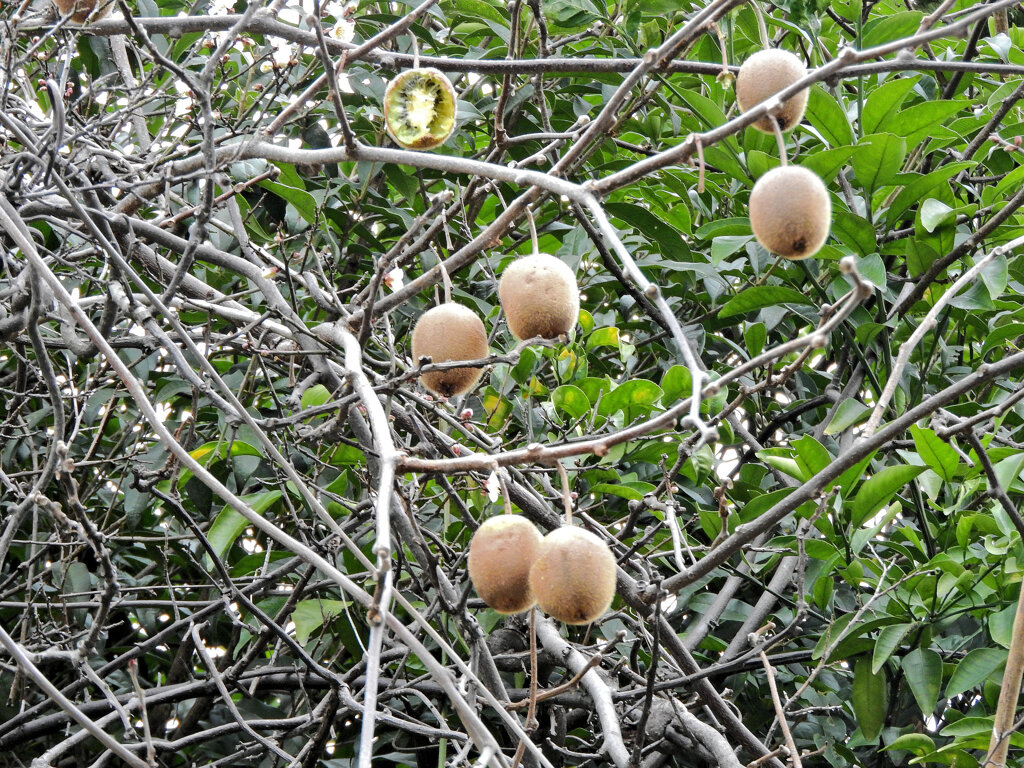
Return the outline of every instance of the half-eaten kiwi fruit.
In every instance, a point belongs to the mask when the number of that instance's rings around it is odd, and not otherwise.
[[[827,240],[831,221],[831,199],[823,181],[812,171],[804,167],[788,165],[774,168],[759,178],[754,186],[749,199],[749,215],[753,232],[758,241],[771,252],[792,260],[809,257],[816,253]]]
[[[599,537],[584,529],[569,525],[556,529],[545,536],[530,572],[530,584],[540,608],[554,618],[568,624],[588,624],[600,617],[608,608],[615,594],[616,576],[616,560],[608,547]]]
[[[413,330],[411,343],[414,362],[418,365],[421,358],[429,357],[433,363],[479,359],[488,356],[487,332],[482,321],[476,313],[464,306],[452,303],[445,303],[429,310],[420,317]],[[463,394],[473,388],[482,375],[482,368],[460,367],[452,369],[425,372],[420,375],[421,384],[435,394],[448,397]]]
[[[736,97],[741,110],[746,111],[806,76],[807,70],[802,61],[790,52],[780,49],[766,49],[753,54],[741,65],[735,84]],[[804,89],[783,102],[781,106],[772,113],[783,133],[793,128],[802,120],[809,97],[809,89]],[[774,133],[771,117],[767,116],[752,124],[755,129],[766,133]]]
[[[530,571],[541,545],[542,537],[537,528],[527,518],[514,514],[501,514],[486,520],[475,533],[470,544],[468,558],[468,567],[470,578],[478,595],[490,607],[501,614],[515,614],[526,610],[535,604],[535,599],[529,580]]]
[[[442,145],[451,135],[455,127],[456,105],[456,93],[449,79],[440,71],[434,68],[415,68],[400,73],[387,85],[384,98],[384,113],[386,130],[391,138],[403,149],[430,150]]]
[[[579,313],[579,292],[574,272],[561,260],[548,254],[535,253],[515,260],[503,271],[498,288],[499,298],[512,334],[521,340],[539,337],[553,339],[568,333],[576,324]]]

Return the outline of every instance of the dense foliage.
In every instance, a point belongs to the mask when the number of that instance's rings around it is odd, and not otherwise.
[[[1011,647],[1021,585],[1024,479],[1024,264],[1015,252],[1024,237],[1024,35],[1011,2],[648,0],[427,0],[421,4],[140,0],[78,25],[46,5],[5,6],[0,124],[0,690],[0,766],[357,766],[414,766],[747,765],[848,766],[985,764],[994,725],[1017,765],[1024,735],[1011,735],[1022,648]],[[537,653],[531,664],[529,614],[504,618],[478,600],[466,575],[467,544],[481,520],[501,512],[506,502],[548,532],[564,513],[609,543],[620,567],[613,608],[592,626],[568,627],[535,614]],[[738,112],[732,87],[737,65],[767,43],[795,52],[809,66],[807,115],[784,140],[788,161],[817,172],[832,194],[832,237],[813,260],[778,261],[753,239],[746,206],[754,181],[781,161],[776,137],[750,127],[771,105]],[[504,324],[495,286],[504,267],[532,250],[528,206],[541,248],[574,268],[582,290],[579,324],[565,343],[518,344]],[[412,323],[447,294],[483,318],[491,350],[481,381],[467,396],[440,400],[424,392],[409,348]],[[381,103],[388,80],[416,63],[444,71],[458,94],[455,135],[431,154],[396,150],[384,130]],[[1007,658],[1009,700],[997,708]]]

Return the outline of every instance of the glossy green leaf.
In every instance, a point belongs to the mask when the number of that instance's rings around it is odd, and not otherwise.
[[[330,398],[330,391],[323,384],[317,384],[304,391],[301,400],[301,407],[305,409],[325,404]]]
[[[726,318],[781,304],[810,304],[811,300],[797,290],[783,286],[754,286],[743,291],[732,298],[719,311],[719,318]]]
[[[907,151],[905,138],[888,133],[866,135],[859,141],[852,156],[852,164],[858,185],[865,190],[874,190],[891,183],[901,168]]]
[[[947,698],[951,698],[971,689],[978,687],[1006,662],[1007,656],[1007,650],[1000,648],[978,648],[971,651],[959,661],[947,685],[945,694]]]
[[[207,538],[218,558],[222,558],[245,528],[252,524],[239,512],[229,506],[225,506],[217,516],[207,532]],[[282,497],[281,491],[273,490],[242,496],[241,500],[250,506],[253,511],[261,515]]]
[[[886,626],[880,630],[876,641],[871,664],[872,673],[877,674],[899,647],[905,638],[917,625],[913,623],[902,623]]]
[[[871,92],[865,103],[861,119],[861,126],[864,134],[870,134],[882,132],[895,132],[893,125],[896,121],[895,116],[918,80],[920,76],[890,79]]]
[[[660,247],[661,253],[670,258],[681,259],[687,258],[690,252],[688,247],[683,240],[682,235],[663,219],[656,216],[649,210],[641,206],[627,203],[605,203],[605,209],[609,216],[619,219],[632,227],[636,232],[649,241],[655,243]]]
[[[819,87],[810,88],[806,117],[809,123],[822,134],[831,147],[836,148],[844,147],[853,143],[853,132],[844,110],[832,95],[827,91]]]
[[[902,488],[926,468],[920,466],[898,465],[884,468],[862,484],[853,501],[851,519],[851,525],[855,528],[859,527],[881,509]]]
[[[290,619],[294,622],[296,639],[302,646],[307,643],[311,634],[318,628],[335,616],[343,612],[348,603],[344,601],[316,599],[318,600],[300,600],[295,607]]]
[[[937,473],[944,481],[949,482],[953,477],[960,461],[959,455],[955,449],[936,435],[933,430],[912,425],[910,431],[919,454],[929,467]]]
[[[871,409],[855,399],[847,398],[841,402],[828,426],[825,430],[825,434],[830,436],[839,434],[850,427],[865,421],[870,414]]]
[[[924,716],[930,716],[934,710],[940,693],[942,682],[942,661],[938,654],[932,649],[917,647],[903,657],[901,666],[908,685],[915,700]]]
[[[884,723],[886,713],[888,706],[888,693],[885,675],[881,673],[874,673],[871,668],[871,660],[865,656],[858,659],[855,666],[852,693],[852,702],[858,725],[866,740],[873,742],[878,736]]]
[[[573,419],[579,419],[590,411],[591,402],[581,388],[571,385],[563,385],[556,388],[552,393],[552,401],[556,409],[564,413]]]

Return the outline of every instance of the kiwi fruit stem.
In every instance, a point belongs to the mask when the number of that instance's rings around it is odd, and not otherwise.
[[[539,245],[537,232],[534,218],[530,207],[527,205],[525,209],[528,221],[531,237],[532,251],[534,255],[539,253]]]
[[[769,114],[768,118],[771,122],[778,146],[781,166],[786,166],[788,161],[785,145],[785,141],[781,127],[774,115]]]
[[[571,490],[567,471],[559,460],[556,465],[561,480],[565,523],[570,526],[573,521]]]
[[[452,285],[451,280],[443,261],[439,261],[438,265],[442,278],[444,299],[444,303],[450,303],[452,294]]]
[[[772,46],[768,33],[763,13],[758,0],[752,0],[750,6],[754,12],[757,24],[759,36],[762,47],[766,49]]]
[[[419,59],[420,55],[419,52],[418,41],[415,34],[410,32],[410,38],[413,57],[413,69],[419,69]]]

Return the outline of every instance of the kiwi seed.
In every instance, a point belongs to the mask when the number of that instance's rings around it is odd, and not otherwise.
[[[401,73],[391,80],[386,89],[384,99],[384,113],[386,130],[395,143],[405,149],[428,150],[438,147],[450,137],[455,128],[456,102],[455,91],[449,79],[436,68],[411,69]]]
[[[820,249],[828,237],[831,219],[831,200],[825,185],[815,173],[803,167],[792,165],[774,168],[763,175],[755,184],[749,199],[749,215],[753,232],[758,241],[768,250],[789,259],[799,259],[811,256]]]
[[[576,324],[579,312],[579,293],[574,272],[561,260],[548,254],[535,254],[514,260],[503,272],[498,287],[500,301],[510,329],[514,336],[521,340],[537,337],[552,339],[569,332]]]
[[[768,49],[759,51],[748,57],[740,68],[735,84],[736,97],[741,110],[746,111],[806,76],[807,71],[800,59],[790,52],[780,49]],[[810,91],[805,89],[786,100],[773,114],[783,132],[795,127],[803,118]],[[752,124],[754,128],[766,133],[774,133],[771,119],[767,116]]]
[[[502,614],[515,614],[530,608],[535,602],[529,579],[530,569],[537,555],[542,539],[541,534],[533,524],[523,516],[512,514],[503,514],[486,520],[478,529],[471,540],[468,558],[468,567],[470,578],[479,596],[489,606]]]
[[[476,313],[464,306],[452,303],[446,303],[430,309],[419,318],[412,332],[412,356],[417,365],[422,357],[429,357],[434,363],[485,358],[488,354],[487,334],[483,322]],[[421,373],[420,379],[425,388],[436,394],[449,397],[465,393],[475,385],[482,375],[482,368],[461,367],[447,370],[438,370]]]
[[[588,624],[600,617],[608,608],[615,594],[616,576],[616,561],[608,546],[593,533],[575,526],[564,526],[549,533],[540,544],[539,552],[530,572],[530,584],[541,608],[552,617],[568,624]]]

